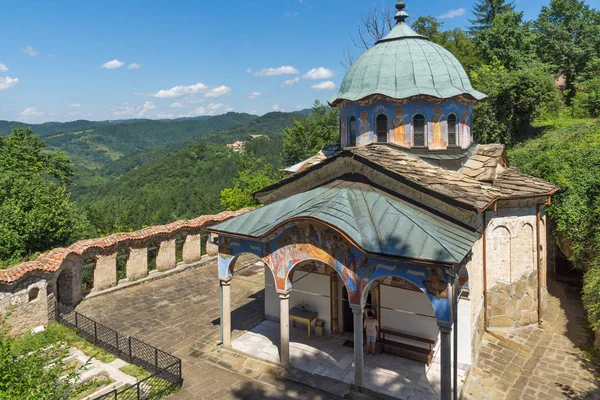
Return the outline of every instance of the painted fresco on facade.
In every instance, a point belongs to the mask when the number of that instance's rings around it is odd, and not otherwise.
[[[219,279],[230,279],[232,263],[241,253],[249,253],[257,255],[267,264],[273,273],[277,291],[282,293],[292,289],[291,281],[294,268],[303,261],[314,260],[327,264],[337,271],[348,291],[349,301],[353,304],[365,303],[370,282],[385,277],[395,277],[405,279],[420,288],[429,298],[439,320],[448,322],[450,318],[450,309],[447,291],[449,277],[445,269],[433,267],[401,260],[385,259],[368,255],[352,244],[337,231],[317,223],[307,222],[289,224],[280,228],[261,241],[235,238],[219,237]]]
[[[344,116],[344,122],[353,115],[358,119],[358,130],[357,145],[361,146],[376,142],[376,136],[374,130],[376,125],[375,121],[378,115],[382,113],[388,115],[388,139],[391,143],[409,148],[412,144],[412,120],[415,115],[420,113],[425,115],[428,125],[426,130],[428,134],[427,142],[430,149],[446,149],[448,145],[447,116],[453,113],[457,116],[460,134],[459,141],[461,147],[466,148],[471,144],[471,125],[472,105],[464,104],[455,99],[450,99],[437,104],[432,103],[425,100],[415,100],[399,106],[391,102],[382,100],[368,106],[362,106],[356,103],[350,103],[340,111]],[[347,143],[348,131],[348,124],[343,124],[342,129],[342,143]]]
[[[392,121],[393,127],[393,141],[394,143],[404,147],[410,147],[411,143],[410,136],[406,128],[407,124],[408,115],[404,112],[403,108],[396,108],[394,117]]]

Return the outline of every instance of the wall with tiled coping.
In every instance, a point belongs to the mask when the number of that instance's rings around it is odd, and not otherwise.
[[[217,215],[202,216],[192,220],[179,221],[165,225],[149,227],[135,232],[115,234],[107,237],[79,241],[68,247],[55,249],[41,255],[33,261],[25,262],[0,271],[0,316],[5,316],[13,334],[22,333],[36,326],[47,325],[55,299],[67,305],[75,305],[83,299],[82,273],[85,262],[90,259],[94,261],[92,294],[117,287],[117,257],[120,252],[127,251],[126,271],[127,283],[142,280],[149,276],[148,261],[148,247],[153,244],[157,245],[156,266],[158,273],[175,270],[177,266],[176,249],[176,237],[183,238],[182,260],[184,264],[193,264],[201,261],[201,242],[205,228],[249,211],[249,209],[232,212],[224,212]],[[208,243],[207,250],[208,254],[216,255],[216,247]]]

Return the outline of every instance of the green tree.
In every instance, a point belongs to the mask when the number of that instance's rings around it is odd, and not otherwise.
[[[600,76],[581,83],[581,90],[578,91],[573,99],[572,106],[572,115],[576,118],[600,118]]]
[[[440,29],[443,27],[443,22],[438,21],[434,16],[429,15],[425,16],[420,16],[416,21],[412,23],[412,28],[419,34],[428,37],[432,41],[437,42],[440,38],[441,33]]]
[[[474,19],[470,21],[472,25],[471,30],[472,33],[476,33],[490,28],[494,19],[499,15],[506,12],[514,11],[514,2],[505,0],[478,0],[472,10],[474,15]]]
[[[529,134],[532,121],[543,113],[558,114],[561,106],[560,94],[554,84],[554,79],[547,65],[539,63],[531,63],[510,71],[495,58],[490,63],[477,68],[470,74],[473,84],[476,88],[489,96],[488,101],[475,105],[473,118],[475,141],[481,143],[500,143],[508,145],[514,144],[526,138]]]
[[[494,58],[499,59],[503,66],[509,69],[515,69],[520,66],[531,62],[536,59],[536,42],[538,38],[537,32],[531,22],[523,23],[523,13],[518,13],[510,11],[499,15],[493,20],[491,27],[478,33],[476,37],[479,50],[486,61],[490,63]]]
[[[294,119],[292,128],[288,127],[284,128],[283,159],[285,166],[293,165],[314,155],[327,145],[340,144],[339,123],[339,111],[321,103],[317,100],[312,109],[312,113],[302,121]]]
[[[69,160],[60,153],[46,151],[44,142],[32,134],[31,130],[16,127],[8,137],[0,137],[0,259],[4,265],[35,253],[66,245],[89,234],[86,222],[81,216],[67,189],[67,184],[71,182],[73,171]]]
[[[250,196],[251,194],[275,182],[276,180],[276,172],[272,165],[268,164],[264,158],[256,158],[242,153],[239,156],[237,162],[241,168],[232,181],[233,187],[221,190],[221,204],[228,210],[236,210],[248,207],[257,207],[260,203]]]
[[[561,190],[554,196],[548,214],[556,224],[556,233],[559,239],[565,239],[570,242],[571,260],[575,267],[585,272],[584,278],[583,299],[591,325],[600,330],[600,122],[594,123],[580,122],[552,129],[546,133],[517,147],[509,152],[509,158],[512,164],[520,167],[523,172],[541,177],[559,186]]]
[[[544,6],[536,22],[536,26],[539,32],[538,47],[538,54],[543,61],[555,66],[557,72],[566,78],[566,89],[567,103],[570,104],[577,91],[578,82],[589,79],[600,72],[598,58],[600,58],[600,12],[592,8],[582,0],[551,0],[549,6]]]

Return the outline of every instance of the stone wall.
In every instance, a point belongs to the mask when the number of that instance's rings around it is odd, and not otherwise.
[[[6,316],[6,320],[10,326],[10,334],[20,334],[25,332],[34,327],[46,324],[48,319],[48,307],[47,288],[48,284],[47,280],[41,277],[30,277],[20,281],[17,285],[10,287],[0,285],[0,316]]]
[[[55,249],[39,256],[36,260],[19,264],[4,270],[0,270],[0,317],[8,314],[7,320],[11,326],[11,333],[18,334],[37,326],[47,324],[56,300],[67,305],[77,305],[82,299],[82,271],[85,260],[95,260],[93,275],[94,285],[92,291],[99,291],[114,287],[118,284],[116,275],[117,255],[125,249],[129,255],[126,267],[127,281],[131,282],[148,276],[148,247],[157,243],[159,247],[156,263],[158,272],[169,271],[177,266],[175,240],[178,235],[184,238],[183,253],[184,263],[191,264],[201,261],[201,235],[205,228],[250,211],[246,209],[238,211],[199,217],[193,220],[175,222],[167,225],[151,227],[135,232],[115,234],[107,237],[80,241],[66,248]]]
[[[537,308],[537,271],[534,270],[528,273],[524,273],[520,278],[511,284],[507,282],[499,282],[488,291],[488,306],[487,310],[488,316],[488,328],[495,328],[520,327],[536,323],[538,321]]]

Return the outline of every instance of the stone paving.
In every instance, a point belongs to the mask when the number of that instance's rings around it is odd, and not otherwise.
[[[183,388],[172,399],[323,399],[336,397],[289,381],[268,373],[264,367],[262,373],[243,374],[216,366],[203,356],[206,352],[215,351],[215,344],[219,337],[219,288],[216,263],[192,269],[134,287],[85,300],[77,307],[78,311],[118,331],[135,337],[181,358],[184,382]],[[264,317],[264,290],[261,286],[234,279],[231,292],[234,338],[262,321]],[[264,283],[264,268],[248,268],[240,274],[248,279]]]
[[[399,399],[410,399],[435,400],[440,398],[440,361],[438,356],[429,366],[424,363],[384,353],[375,356],[365,354],[364,362],[365,366],[364,386],[372,392]],[[290,328],[290,361],[292,366],[311,374],[323,376],[351,384],[354,380],[354,349],[343,345],[345,341],[352,338],[351,333],[320,336],[313,335],[309,340],[304,327]],[[279,352],[278,347],[280,326],[278,322],[264,321],[262,323],[233,341],[231,346],[234,350],[279,364]],[[459,369],[459,384],[463,381],[466,371]]]
[[[600,399],[598,373],[578,347],[589,340],[589,336],[582,326],[584,316],[577,289],[572,288],[559,283],[549,282],[548,309],[542,329],[536,325],[523,328],[488,332],[484,336],[478,361],[473,367],[463,395],[464,399],[480,400],[515,399],[529,400],[538,399]]]

